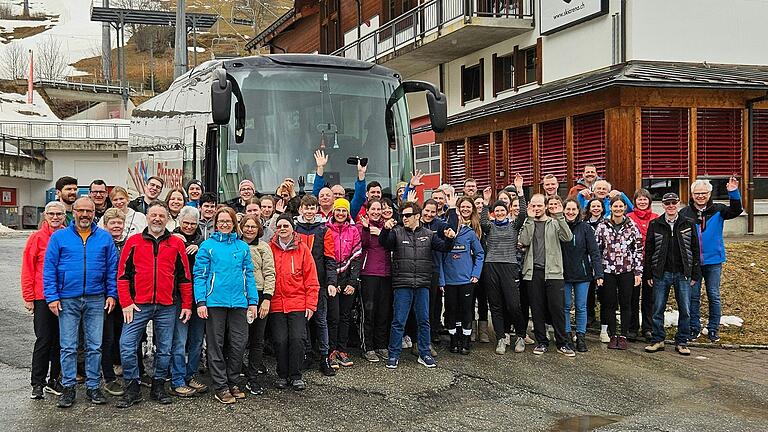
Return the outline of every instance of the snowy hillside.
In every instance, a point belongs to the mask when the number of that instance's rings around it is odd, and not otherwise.
[[[15,93],[6,93],[0,92],[0,119],[7,121],[10,120],[36,121],[44,121],[59,120],[36,90],[33,93],[33,105],[27,105],[27,96]]]

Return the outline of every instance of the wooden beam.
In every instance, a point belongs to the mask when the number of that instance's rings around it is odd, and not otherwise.
[[[642,148],[642,113],[640,107],[634,107],[633,112],[633,120],[634,126],[633,134],[635,161],[635,167],[634,171],[635,175],[635,188],[636,190],[642,187],[642,163],[643,159]]]
[[[708,108],[723,108],[740,109],[744,108],[746,100],[764,95],[765,91],[703,89],[679,88],[626,87],[622,87],[621,92],[621,106],[632,106],[666,108],[687,108],[691,107]]]
[[[532,126],[532,145],[533,161],[532,159],[533,167],[533,181],[532,181],[534,193],[541,193],[541,177],[539,155],[539,123],[534,123]]]
[[[489,165],[490,175],[490,187],[495,190],[496,181],[497,177],[496,166],[495,161],[496,163],[495,140],[495,132],[489,132],[489,150],[490,158]]]
[[[698,151],[698,130],[697,123],[698,119],[696,106],[689,109],[689,132],[688,136],[689,152],[689,177],[690,181],[696,180],[698,173],[697,174]]]
[[[569,116],[565,118],[565,135],[566,147],[567,169],[567,177],[566,181],[569,190],[574,184],[574,151],[573,147],[574,143],[573,136],[573,116]]]
[[[742,195],[744,204],[746,202],[746,208],[748,212],[753,212],[754,206],[753,197],[749,190],[748,185],[750,180],[749,165],[749,110],[745,107],[742,111],[742,144],[741,148],[742,160],[742,171],[740,183],[740,191]]]
[[[536,71],[536,80],[539,85],[543,85],[543,56],[542,37],[537,38],[535,51],[536,55],[536,61],[535,65]]]

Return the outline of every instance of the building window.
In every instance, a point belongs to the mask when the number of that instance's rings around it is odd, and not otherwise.
[[[513,88],[514,84],[514,57],[512,53],[502,56],[494,56],[493,73],[494,96],[499,93]]]
[[[461,66],[462,101],[462,105],[464,105],[468,102],[478,99],[483,101],[483,79],[484,75],[483,70],[483,66],[484,60],[481,58],[478,64],[469,67]]]
[[[441,144],[425,144],[425,145],[414,146],[415,158],[415,168],[425,174],[439,174],[441,167]]]
[[[523,84],[533,83],[537,81],[536,72],[536,65],[537,61],[536,56],[536,46],[531,47],[521,51],[522,58],[524,59],[524,67],[525,71]]]
[[[654,201],[660,202],[664,194],[672,192],[677,194],[681,194],[680,187],[680,183],[681,179],[677,178],[644,178],[642,181],[642,187],[650,192]]]

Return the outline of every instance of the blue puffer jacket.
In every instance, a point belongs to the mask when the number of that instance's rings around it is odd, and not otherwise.
[[[258,305],[258,294],[254,275],[249,246],[243,241],[238,239],[235,233],[225,234],[217,231],[201,244],[198,251],[194,267],[194,297],[198,306],[237,308],[245,308],[251,305]]]
[[[680,210],[680,215],[691,220],[696,224],[699,235],[699,243],[701,247],[701,265],[723,264],[726,260],[726,255],[723,237],[724,221],[738,217],[743,211],[740,190],[728,191],[729,202],[728,206],[718,203],[714,203],[711,199],[703,210],[698,210],[691,196],[689,206]]]
[[[45,298],[48,303],[62,299],[79,297],[86,295],[104,295],[117,299],[117,272],[119,257],[115,242],[107,231],[97,227],[96,223],[91,224],[91,232],[84,243],[77,229],[74,221],[68,228],[56,231],[51,237],[46,252],[43,269],[43,281]]]
[[[473,276],[479,279],[483,264],[485,254],[478,237],[474,230],[465,225],[461,225],[456,236],[452,250],[446,253],[439,253],[438,263],[439,275],[439,286],[452,285],[462,285],[470,283]]]

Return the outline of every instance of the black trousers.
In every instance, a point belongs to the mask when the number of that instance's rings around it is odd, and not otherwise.
[[[592,281],[589,286],[587,294],[587,316],[588,320],[594,320],[596,317],[595,308],[596,310],[596,285],[594,281]],[[601,315],[601,322],[602,320],[602,313]],[[601,308],[602,311],[602,305]]]
[[[472,325],[474,318],[474,300],[473,291],[476,284],[469,283],[460,285],[446,285],[444,294],[445,298],[445,316],[446,326],[450,332],[460,329],[467,335],[471,333]]]
[[[58,317],[51,312],[45,300],[34,300],[34,306],[33,325],[35,337],[36,337],[33,351],[32,360],[31,385],[45,385],[48,377],[52,379],[59,379],[59,375],[61,374],[59,332]]]
[[[379,349],[387,349],[389,345],[389,334],[393,300],[393,295],[390,277],[372,276],[360,276],[360,286],[363,305],[363,351],[369,351]]]
[[[641,300],[642,326],[642,332],[644,333],[649,331],[652,332],[652,325],[654,301],[654,291],[648,280],[643,280],[641,287],[641,293],[642,291]]]
[[[531,283],[522,279],[522,274],[520,274],[519,278],[521,282],[520,285],[520,301],[521,307],[522,319],[525,324],[527,332],[527,326],[530,319],[530,310],[529,291]]]
[[[329,344],[330,351],[348,352],[347,343],[349,339],[349,333],[352,320],[352,312],[355,302],[355,294],[350,295],[342,294],[346,284],[338,287],[341,291],[332,297],[328,296],[328,309],[327,320]]]
[[[564,302],[565,298],[564,289],[564,281],[557,279],[546,279],[544,270],[534,269],[528,292],[534,327],[534,333],[537,343],[548,345],[549,342],[546,336],[546,322],[548,317],[551,321],[554,330],[557,348],[567,344],[568,342],[565,330],[565,325]]]
[[[444,328],[442,320],[443,308],[443,293],[440,289],[439,282],[439,274],[433,272],[429,293],[429,312],[431,335],[437,335]],[[416,333],[415,316],[412,311],[409,315],[408,324],[406,327],[406,334],[410,335],[415,341]]]
[[[114,310],[110,314],[105,313],[105,320],[103,328],[102,345],[102,356],[101,360],[103,377],[105,382],[110,382],[116,379],[113,366],[120,363],[120,355],[119,351],[123,320],[122,312],[120,306],[116,305]],[[139,363],[143,363],[143,357],[141,354],[141,344],[138,345],[138,355]]]
[[[294,381],[302,378],[301,367],[304,360],[304,342],[306,327],[306,321],[304,312],[299,312],[281,313],[277,312],[270,314],[269,320],[272,333],[272,339],[274,344],[277,363],[276,371],[279,378]]]
[[[475,285],[474,294],[474,300],[477,305],[477,311],[478,321],[488,321],[489,315],[489,308],[488,285],[485,266],[484,265],[479,282]]]
[[[249,324],[248,335],[248,349],[249,349],[247,374],[248,380],[255,380],[258,376],[258,371],[263,362],[264,349],[265,343],[265,331],[269,315],[262,319],[257,316],[251,324]],[[263,297],[259,297],[259,307],[263,301]]]
[[[641,285],[634,285],[632,291],[630,303],[630,313],[631,319],[629,324],[628,331],[636,334],[639,333],[640,325],[640,309]]]
[[[603,286],[600,291],[601,295],[601,310],[606,309],[605,313],[601,313],[601,319],[605,318],[604,324],[608,325],[608,332],[610,336],[617,335],[617,323],[615,311],[619,307],[621,319],[621,336],[627,336],[631,322],[631,304],[632,294],[634,287],[634,275],[631,271],[627,273],[617,274],[605,273]]]
[[[515,264],[509,263],[486,263],[484,271],[486,280],[488,299],[492,321],[497,340],[505,337],[507,316],[514,327],[516,335],[520,337],[525,337],[526,333],[527,320],[524,321],[521,308],[520,293],[519,267]]]
[[[248,339],[247,309],[241,308],[208,307],[208,319],[206,325],[206,336],[208,363],[209,371],[215,391],[223,390],[233,385],[237,385],[243,362],[243,357]],[[224,351],[225,340],[227,344],[226,355]]]

